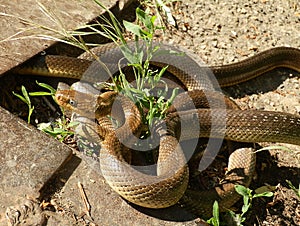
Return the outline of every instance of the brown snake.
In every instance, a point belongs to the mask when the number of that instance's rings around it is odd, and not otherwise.
[[[132,103],[118,99],[115,93],[106,93],[95,96],[72,90],[65,90],[57,91],[56,97],[59,104],[66,108],[89,117],[96,117],[101,122],[103,116],[109,113],[115,100],[119,101],[124,108],[124,114],[128,113],[124,125],[116,129],[111,129],[103,135],[104,140],[100,155],[100,164],[102,173],[111,187],[127,200],[141,206],[153,208],[164,208],[179,202],[197,214],[206,216],[210,215],[213,200],[218,200],[222,210],[228,208],[237,200],[237,196],[233,196],[234,190],[232,182],[223,184],[209,191],[197,192],[187,189],[189,175],[187,163],[177,139],[183,140],[201,137],[226,139],[241,142],[279,142],[300,145],[300,117],[286,113],[248,110],[244,111],[238,109],[225,98],[225,103],[212,103],[224,98],[219,91],[216,82],[208,71],[208,67],[203,66],[200,74],[195,62],[190,57],[172,56],[168,59],[162,58],[154,58],[152,65],[159,66],[170,64],[168,70],[190,91],[190,95],[208,96],[208,100],[199,104],[201,108],[196,109],[188,110],[184,95],[181,99],[177,99],[177,112],[170,112],[165,120],[167,129],[157,130],[160,134],[160,150],[158,160],[157,175],[147,175],[138,171],[127,164],[122,153],[123,148],[122,141],[126,141],[138,128],[137,124],[140,120],[139,112]],[[253,78],[278,67],[287,67],[300,72],[300,49],[280,47],[265,51],[243,61],[229,65],[210,67],[221,87],[233,85]],[[84,74],[84,79],[90,81],[107,81],[110,77],[101,71],[100,78],[95,78],[93,62],[89,59],[83,59],[55,56],[46,56],[43,60],[29,68],[25,66],[18,72],[50,76],[69,77],[81,78]],[[234,181],[245,185],[249,184],[255,161],[254,155],[250,149],[244,148],[234,152],[230,158],[228,167],[230,172],[236,169],[243,169],[242,175],[234,172],[227,177]],[[98,49],[103,55],[102,60],[108,58],[116,58],[111,62],[103,62],[116,65],[122,57],[113,45],[108,44]],[[166,45],[160,45],[164,49],[178,50]],[[111,101],[102,101],[105,94],[109,97]],[[87,107],[91,103],[96,106]],[[117,68],[109,69],[114,72]]]

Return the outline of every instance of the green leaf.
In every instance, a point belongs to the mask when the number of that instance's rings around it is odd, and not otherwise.
[[[29,97],[28,93],[25,87],[23,86],[22,85],[21,90],[23,95],[26,101],[24,102],[27,103],[29,105],[31,105],[31,101]]]
[[[178,94],[179,90],[178,86],[177,88],[176,88],[172,90],[172,94],[169,100],[168,99],[170,106]]]
[[[21,89],[23,96],[21,96],[21,95],[14,92],[12,93],[16,96],[22,101],[27,104],[28,108],[28,113],[27,122],[30,123],[30,119],[34,109],[34,106],[31,106],[31,101],[29,97],[28,93],[25,87],[23,86],[22,85]]]
[[[14,95],[20,99],[22,101],[27,104],[28,104],[27,100],[22,96],[20,94],[16,93],[14,91],[12,92],[13,94]]]
[[[216,200],[213,205],[213,215],[215,220],[215,224],[213,225],[219,226],[219,208],[218,203]]]
[[[295,193],[300,199],[300,184],[299,182],[298,189],[293,185],[291,181],[287,180],[286,181],[291,189],[295,192]]]
[[[207,223],[209,223],[209,224],[214,226],[218,226],[220,225],[219,218],[219,209],[218,202],[216,201],[214,201],[213,208],[213,217],[208,220],[207,219]]]
[[[152,21],[151,16],[148,16],[150,15],[144,12],[146,11],[144,11],[139,8],[136,9],[136,14],[137,16],[149,31],[150,32],[154,31],[153,30],[153,26],[154,28]]]
[[[243,198],[244,205],[249,205],[249,204],[250,197],[252,197],[251,193],[250,195],[244,195]]]
[[[244,204],[242,207],[242,213],[246,213],[249,209],[251,206],[251,204]]]
[[[271,197],[275,194],[272,192],[262,192],[264,193],[255,194],[254,193],[253,198],[262,197]]]
[[[37,80],[36,82],[37,84],[42,87],[49,90],[52,94],[56,92],[56,89],[55,89],[51,86],[45,83],[39,83]]]
[[[27,121],[29,125],[31,117],[31,116],[34,110],[34,106],[30,107],[29,108],[28,116]]]
[[[156,17],[155,15],[151,17],[151,24],[154,25],[156,18],[157,20],[157,15]],[[160,29],[162,27],[157,27]]]
[[[243,196],[249,196],[249,192],[251,195],[251,191],[250,189],[245,187],[246,186],[239,185],[235,185],[235,189],[237,193]]]
[[[141,26],[139,26],[135,24],[124,20],[123,23],[124,26],[127,31],[129,31],[135,35],[139,37],[141,36],[143,32],[142,31],[140,27]]]
[[[136,56],[137,62],[139,62],[139,66],[138,67],[143,63],[144,52],[142,50],[138,52],[137,51]]]
[[[49,96],[54,95],[52,93],[41,91],[37,92],[30,92],[29,95],[32,96]]]
[[[129,48],[127,45],[121,45],[120,48],[124,56],[129,62],[130,64],[134,64],[139,62],[136,62],[136,59],[134,54]]]

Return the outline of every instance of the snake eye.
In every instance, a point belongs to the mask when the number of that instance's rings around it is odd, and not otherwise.
[[[75,107],[77,106],[77,102],[75,100],[71,99],[70,99],[68,103],[72,106]]]

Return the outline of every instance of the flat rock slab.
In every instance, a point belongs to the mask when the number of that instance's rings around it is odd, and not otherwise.
[[[68,159],[72,153],[70,149],[47,135],[42,133],[35,128],[27,124],[22,120],[14,116],[4,109],[0,108],[0,183],[0,222],[4,221],[4,214],[7,207],[18,204],[24,201],[25,196],[34,199],[40,197],[40,191],[44,185],[53,175]]]
[[[104,10],[101,8],[93,1],[72,0],[66,1],[55,1],[41,0],[37,1],[33,0],[23,1],[19,0],[15,1],[6,0],[2,0],[0,4],[0,58],[1,62],[0,67],[0,75],[13,67],[23,62],[46,48],[54,42],[52,41],[39,39],[33,36],[40,34],[46,35],[53,34],[37,27],[42,26],[62,32],[63,31],[62,27],[67,30],[73,30],[87,23],[97,16],[102,14]],[[100,2],[107,7],[110,7],[117,2],[113,0],[105,0]]]

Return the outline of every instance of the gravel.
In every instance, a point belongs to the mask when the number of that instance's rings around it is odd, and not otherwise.
[[[295,0],[284,1],[264,0],[243,1],[239,0],[225,1],[212,0],[202,1],[189,0],[178,4],[178,8],[174,14],[175,18],[178,23],[179,31],[172,29],[171,33],[166,35],[165,40],[171,43],[183,46],[200,55],[205,62],[211,65],[224,64],[238,61],[254,54],[260,51],[271,48],[275,46],[287,46],[300,47],[300,4]]]
[[[184,47],[199,55],[203,61],[209,65],[220,65],[237,62],[264,50],[279,46],[287,46],[300,48],[300,3],[296,0],[283,0],[279,1],[271,0],[258,0],[248,1],[236,0],[228,1],[210,0],[204,1],[191,0],[187,1],[174,3],[174,9],[173,14],[179,29],[169,26],[166,33],[162,39],[167,42]],[[244,86],[236,86],[230,89],[226,89],[228,95],[236,97],[236,101],[243,109],[252,108],[263,110],[275,110],[286,111],[292,113],[300,113],[300,93],[299,89],[300,79],[291,77],[297,74],[293,71],[276,73],[277,78],[268,78],[259,83],[249,83]],[[266,90],[260,91],[266,86],[271,87]],[[279,84],[274,81],[280,79]],[[246,95],[255,93],[253,96]]]

